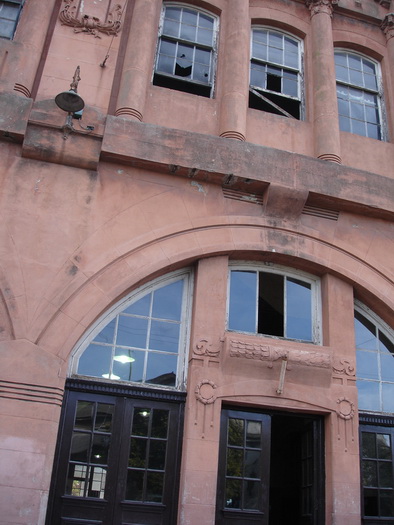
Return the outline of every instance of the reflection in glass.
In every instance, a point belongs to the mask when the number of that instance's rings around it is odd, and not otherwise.
[[[307,341],[312,341],[312,317],[311,284],[292,278],[286,278],[287,319],[286,336],[290,338],[299,339]]]
[[[70,455],[70,461],[87,462],[88,460],[88,454],[90,446],[90,434],[78,432],[74,432],[72,436],[71,448]]]
[[[143,491],[144,471],[128,470],[127,477],[126,493],[125,498],[126,500],[143,501]]]
[[[230,508],[241,508],[242,480],[226,479],[225,496],[225,507]]]
[[[375,439],[376,434],[371,432],[363,432],[362,435],[362,456],[365,458],[376,458],[376,437]]]
[[[114,405],[110,404],[98,403],[97,406],[97,412],[96,414],[94,430],[102,432],[112,432],[112,419],[113,415]]]
[[[150,419],[150,409],[144,408],[139,408],[134,410],[134,413],[132,425],[132,435],[137,436],[148,436],[149,423]]]
[[[104,374],[108,374],[110,370],[112,348],[109,346],[101,346],[94,344],[90,344],[79,358],[78,369],[78,374],[89,376],[100,377]]]
[[[247,421],[246,442],[246,446],[250,448],[259,448],[261,445],[261,422],[257,421]]]
[[[146,378],[146,383],[168,386],[175,386],[176,375],[177,359],[177,355],[169,355],[150,352],[148,358]]]
[[[259,481],[245,480],[244,501],[244,508],[250,510],[258,510],[259,506],[259,500],[258,502],[259,492]]]
[[[160,321],[152,320],[151,327],[151,332],[149,342],[149,348],[155,350],[159,350],[169,352],[178,352],[179,332],[181,326],[177,323],[172,323]]]
[[[248,478],[259,478],[260,468],[260,451],[256,450],[257,451],[247,450],[245,452],[245,463],[244,476]]]
[[[93,440],[90,461],[91,463],[102,464],[107,464],[108,460],[108,456],[110,443],[110,436],[106,435],[101,435],[95,434],[93,436]]]
[[[244,420],[241,419],[229,418],[228,423],[228,444],[235,446],[243,446],[244,442]]]
[[[257,272],[235,271],[231,271],[230,278],[230,294],[229,317],[229,329],[250,332],[256,332],[256,300]]]
[[[166,449],[166,441],[152,440],[151,439],[150,443],[148,466],[149,469],[159,470],[163,470],[165,465]]]
[[[142,468],[146,468],[146,457],[148,440],[140,438],[131,438],[130,442],[129,463],[129,467]]]
[[[124,346],[128,346],[140,348],[146,348],[146,344],[148,324],[147,319],[140,318],[123,315],[119,316],[118,328],[116,340],[117,345]]]
[[[146,501],[151,502],[161,503],[163,494],[164,482],[164,473],[158,472],[147,472],[146,495]]]
[[[241,477],[243,472],[243,449],[237,449],[229,448],[227,452],[227,466],[226,475],[234,477]]]
[[[391,438],[389,434],[376,434],[377,448],[377,453],[378,451],[377,457],[380,459],[391,459],[392,454],[391,449]]]
[[[151,436],[155,438],[167,438],[168,426],[168,418],[169,414],[168,410],[154,409],[152,417]]]
[[[82,401],[78,401],[76,410],[76,414],[75,419],[74,428],[80,430],[91,430],[93,423],[93,415],[94,403],[90,402]]]

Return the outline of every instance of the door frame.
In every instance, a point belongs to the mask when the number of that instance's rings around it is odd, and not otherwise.
[[[162,401],[163,407],[170,405],[176,408],[179,423],[176,435],[176,452],[173,465],[169,467],[176,474],[172,477],[171,490],[171,505],[151,505],[158,507],[169,508],[167,513],[169,517],[168,523],[175,523],[178,509],[180,470],[180,466],[182,451],[182,440],[184,421],[184,413],[186,393],[177,391],[163,390],[103,382],[71,378],[66,381],[62,408],[57,439],[47,510],[46,525],[62,524],[60,515],[55,518],[59,521],[53,521],[56,514],[59,498],[64,497],[64,484],[69,458],[65,457],[67,442],[71,438],[64,433],[70,429],[70,418],[73,417],[68,410],[69,403],[78,395],[93,399],[96,394],[98,400],[112,400],[119,404],[124,414],[126,404],[135,400],[138,405],[142,403],[150,403],[159,407]],[[112,516],[116,516],[118,512],[116,507],[119,497],[116,486],[107,489],[113,506]],[[149,505],[138,502],[132,503],[138,513],[142,511]],[[113,444],[117,447],[121,447],[122,435],[115,435]],[[106,506],[102,499],[89,499],[100,508]],[[94,520],[85,520],[86,525],[100,523]],[[69,523],[76,523],[79,521],[74,519]],[[120,499],[119,504],[125,504]],[[114,475],[118,476],[117,469]],[[67,499],[73,496],[65,496]]]
[[[268,462],[268,470],[270,469],[271,461],[272,418],[277,416],[310,420],[312,425],[313,439],[314,473],[314,479],[312,499],[313,503],[311,525],[325,525],[325,519],[325,436],[324,427],[325,419],[324,415],[306,412],[293,412],[286,410],[280,410],[241,406],[223,405],[221,412],[219,447],[219,460],[217,482],[216,515],[215,525],[226,525],[230,523],[258,523],[264,525],[269,523],[269,512],[263,513],[227,510],[223,508],[224,494],[224,487],[226,456],[226,449],[227,421],[230,413],[238,413],[244,416],[253,415],[268,416],[270,420],[269,425],[269,442],[266,449],[269,455]],[[270,475],[268,472],[267,503],[269,509]]]

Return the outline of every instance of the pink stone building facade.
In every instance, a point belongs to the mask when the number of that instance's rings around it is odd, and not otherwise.
[[[349,525],[394,523],[394,169],[394,4],[389,0],[190,0],[185,2],[152,0],[0,0],[0,138],[1,222],[0,233],[0,525],[245,525]]]

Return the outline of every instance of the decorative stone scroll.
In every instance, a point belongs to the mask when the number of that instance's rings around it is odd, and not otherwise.
[[[194,353],[199,356],[218,357],[220,353],[220,348],[214,347],[213,348],[213,344],[208,341],[210,340],[204,339],[199,339],[201,340],[197,342],[194,347]]]
[[[311,13],[311,17],[315,15],[321,13],[325,13],[332,17],[333,11],[334,6],[338,4],[338,0],[305,0],[306,5],[309,9]]]
[[[229,340],[229,353],[231,357],[243,358],[267,362],[269,368],[272,368],[274,362],[287,357],[288,363],[288,370],[292,364],[329,369],[332,365],[330,356],[329,355],[313,351],[288,349],[261,344],[250,343],[237,340]]]
[[[65,7],[60,11],[59,18],[62,25],[73,27],[75,33],[85,32],[98,38],[101,38],[98,33],[104,33],[108,35],[112,35],[117,36],[121,28],[122,8],[121,4],[116,4],[112,10],[109,13],[106,20],[103,23],[99,18],[85,14],[80,17],[78,17],[76,13],[78,7],[74,4],[75,0],[64,0],[66,3]]]
[[[381,25],[381,28],[385,35],[387,40],[391,39],[394,35],[394,13],[390,13],[385,16]]]
[[[344,375],[352,377],[356,376],[355,375],[355,367],[354,363],[346,359],[339,359],[334,362],[333,367],[333,373],[337,375]]]
[[[342,397],[337,400],[337,437],[338,441],[343,440],[345,445],[345,452],[347,452],[349,447],[349,441],[354,444],[355,440],[354,417],[355,412],[355,408],[354,403],[345,397]]]

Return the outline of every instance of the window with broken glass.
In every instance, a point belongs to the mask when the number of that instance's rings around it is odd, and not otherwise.
[[[360,55],[341,50],[337,50],[335,55],[338,106],[340,130],[380,140],[384,140],[382,125],[381,110],[382,90],[378,64]]]
[[[213,93],[216,56],[217,27],[218,23],[217,19],[208,12],[174,4],[164,4],[163,9],[159,34],[158,48],[153,81],[155,85],[208,97],[212,97]]]
[[[251,51],[249,107],[288,117],[299,119],[303,118],[302,111],[302,42],[294,37],[272,29],[258,28],[252,28]]]
[[[230,330],[309,342],[318,344],[320,340],[319,318],[320,318],[319,284],[318,280],[302,272],[289,272],[278,267],[262,269],[256,269],[251,266],[242,266],[231,269],[229,283],[228,328]]]
[[[13,38],[22,8],[25,0],[4,0],[0,2],[0,38],[11,39]]]

